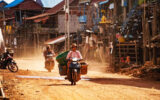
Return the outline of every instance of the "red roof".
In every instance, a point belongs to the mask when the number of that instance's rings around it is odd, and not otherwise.
[[[42,10],[44,8],[42,6],[37,3],[33,0],[24,0],[23,2],[14,7],[12,7],[12,9],[16,9],[25,10]]]
[[[50,13],[56,13],[61,10],[64,6],[65,5],[65,1],[64,0],[52,8],[45,12]],[[75,0],[70,0],[70,4],[71,3]]]
[[[24,18],[28,20],[35,19],[47,16],[55,14],[61,10],[64,6],[65,4],[64,0],[52,8],[46,11],[47,12],[39,15],[26,18]],[[70,4],[71,3],[75,0],[70,0]]]

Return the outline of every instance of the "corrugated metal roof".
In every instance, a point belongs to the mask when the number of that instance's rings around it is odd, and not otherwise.
[[[36,2],[40,4],[40,5],[44,7],[51,8],[57,5],[58,4],[64,0],[36,0]]]
[[[14,7],[23,2],[25,0],[15,0],[9,4],[5,6],[5,8],[9,8]]]

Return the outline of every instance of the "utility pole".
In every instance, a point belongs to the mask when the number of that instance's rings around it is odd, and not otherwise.
[[[65,0],[65,4],[64,8],[65,14],[65,52],[67,49],[67,15],[66,10],[67,4],[67,0]]]
[[[71,0],[65,0],[65,37],[66,37],[68,38],[64,40],[67,40],[65,42],[66,50],[69,50],[70,48],[70,15],[69,11],[70,13],[69,6],[70,3],[68,2]]]
[[[68,12],[67,17],[68,15],[68,21],[67,19],[68,23],[67,21],[67,27],[68,39],[68,51],[70,48],[70,14],[69,3],[70,5],[69,1],[71,0],[67,0],[67,8]]]

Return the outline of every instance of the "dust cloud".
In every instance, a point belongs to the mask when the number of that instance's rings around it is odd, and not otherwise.
[[[44,68],[44,64],[45,60],[43,56],[43,49],[36,49],[38,50],[33,50],[27,51],[23,53],[21,53],[21,55],[15,57],[16,59],[16,61],[20,69],[25,70],[43,71],[48,71]],[[99,56],[95,56],[97,57],[94,57],[94,61],[93,59],[87,59],[83,61],[86,62],[88,65],[88,70],[92,71],[105,72],[107,71],[105,70],[109,68],[109,64],[106,62],[102,62],[100,57]],[[56,60],[55,59],[56,57],[53,59],[55,60],[55,66],[53,72],[55,69],[58,70],[58,64]],[[55,55],[57,56],[58,54]],[[89,58],[91,58],[90,56]],[[105,57],[104,59],[106,59]]]

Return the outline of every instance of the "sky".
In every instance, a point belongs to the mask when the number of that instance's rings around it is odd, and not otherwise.
[[[12,2],[13,1],[15,0],[3,0],[6,1],[8,3]]]
[[[51,8],[56,5],[63,0],[42,0],[43,6],[46,7]],[[5,1],[9,4],[10,3],[14,1],[15,0],[3,0]],[[2,0],[0,0],[0,1],[1,1]],[[35,0],[35,1],[36,1],[37,0]],[[54,2],[54,3],[53,4],[53,2]]]
[[[8,3],[10,3],[15,0],[3,0],[7,2]],[[55,0],[58,1],[62,1],[60,0]],[[1,1],[2,0],[0,0],[0,1]]]

